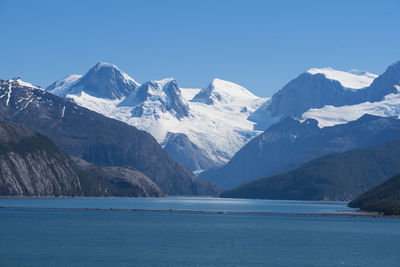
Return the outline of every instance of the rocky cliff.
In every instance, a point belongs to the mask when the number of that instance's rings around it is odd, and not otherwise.
[[[31,131],[16,124],[8,122],[0,122],[0,195],[7,196],[120,196],[143,197],[157,197],[163,195],[162,191],[145,175],[130,167],[103,167],[90,164],[79,159],[72,159],[60,149],[48,138],[42,135]]]

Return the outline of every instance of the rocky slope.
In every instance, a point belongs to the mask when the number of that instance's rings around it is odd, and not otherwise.
[[[74,161],[53,143],[49,138],[10,122],[0,122],[0,195],[5,196],[118,196],[145,197],[158,197],[163,195],[162,191],[146,176],[133,168],[119,167],[102,167],[93,165],[80,160],[78,164]]]
[[[307,163],[296,169],[286,173],[257,180],[225,192],[221,195],[222,197],[245,198],[278,199],[307,200],[323,200],[346,201],[352,200],[364,192],[385,181],[395,174],[400,173],[400,139],[375,147],[348,151],[347,152],[330,154]]]
[[[349,207],[356,208],[366,211],[378,212],[382,213],[386,215],[400,215],[400,175],[396,175],[385,182],[375,187],[364,193],[349,203]]]
[[[103,116],[43,90],[22,84],[16,80],[0,81],[0,119],[13,121],[23,125],[28,128],[39,132],[49,137],[68,154],[81,158],[91,163],[108,166],[131,166],[142,172],[151,179],[168,195],[215,195],[220,191],[215,185],[204,182],[194,177],[191,171],[182,165],[175,162],[161,147],[151,135],[119,121]]]

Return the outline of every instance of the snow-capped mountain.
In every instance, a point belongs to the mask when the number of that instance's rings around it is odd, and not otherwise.
[[[264,176],[276,174],[283,171],[287,171],[318,156],[337,151],[343,152],[356,147],[367,147],[399,137],[400,117],[400,61],[387,68],[385,72],[377,77],[366,72],[354,71],[347,73],[330,69],[314,69],[301,75],[290,82],[273,96],[271,100],[265,103],[255,112],[251,114],[250,119],[270,120],[283,117],[279,122],[270,127],[239,150],[229,162],[222,167],[206,171],[199,176],[205,179],[214,182],[225,188],[236,186]],[[299,158],[293,161],[289,158],[294,155]],[[358,76],[358,81],[354,80]],[[293,115],[288,117],[284,115]]]
[[[326,105],[323,107],[310,109],[303,114],[302,115],[302,119],[312,118],[317,120],[319,127],[334,126],[332,125],[342,124],[356,120],[365,114],[387,117],[400,115],[400,61],[389,66],[385,72],[374,80],[370,86],[361,91],[364,101],[357,104],[340,106]]]
[[[71,100],[80,105],[109,117],[117,119],[151,133],[159,143],[165,146],[168,142],[167,137],[174,133],[184,134],[188,139],[180,144],[178,149],[174,149],[174,159],[183,158],[184,153],[176,155],[177,151],[183,151],[182,144],[187,144],[189,150],[195,145],[204,161],[212,160],[216,165],[224,164],[246,143],[285,116],[293,116],[301,119],[314,118],[319,121],[319,126],[332,125],[357,119],[363,114],[368,113],[379,115],[398,115],[396,85],[400,84],[400,63],[393,64],[380,76],[360,70],[341,71],[330,68],[310,69],[291,81],[269,99],[257,97],[240,85],[219,79],[215,79],[207,86],[202,89],[194,88],[180,88],[177,81],[171,78],[139,84],[112,64],[99,63],[83,76],[70,76],[51,85],[47,90]],[[198,157],[195,161],[191,162],[191,166],[199,166]],[[91,87],[86,86],[88,80],[91,80]],[[119,89],[122,83],[124,90]],[[128,90],[125,85],[131,85]]]
[[[140,85],[116,66],[108,63],[100,62],[93,67],[84,75],[71,75],[57,81],[48,87],[46,90],[59,96],[65,97],[69,94],[76,94],[84,92],[96,97],[110,99],[120,99],[126,97]]]
[[[214,79],[210,84],[193,97],[192,102],[198,102],[203,103],[209,105],[222,105],[243,104],[248,103],[250,104],[259,98],[248,91],[248,90],[243,87],[231,82],[226,81],[219,79]],[[242,106],[244,113],[246,110],[246,106]]]
[[[112,97],[104,92],[105,86],[95,87],[100,84],[92,80],[93,87],[82,86],[82,80],[86,81],[85,77],[100,65],[115,68],[114,73],[120,72],[118,68],[111,64],[101,63],[92,68],[85,76],[80,77],[66,85],[72,79],[59,81],[47,88],[47,90],[57,95],[70,99],[79,105],[100,113],[106,116],[120,120],[152,134],[160,144],[166,145],[168,140],[166,140],[167,135],[173,133],[185,134],[190,141],[183,144],[193,143],[201,152],[202,156],[207,155],[208,159],[202,159],[202,161],[212,161],[216,165],[221,165],[228,161],[233,155],[237,151],[250,140],[262,132],[254,130],[255,123],[247,119],[249,115],[269,99],[257,97],[240,85],[219,79],[214,79],[205,89],[187,88],[189,89],[180,88],[176,80],[169,78],[158,81],[149,81],[140,85],[126,74],[120,75],[125,79],[118,79],[108,83],[116,86],[109,86],[108,90],[118,88],[118,80],[133,81],[130,94],[120,94],[121,97]],[[104,82],[109,75],[104,77],[98,72],[97,80]],[[192,166],[200,166],[195,161]]]
[[[134,91],[117,106],[122,107],[132,107],[132,116],[136,117],[149,116],[154,118],[156,120],[162,116],[162,113],[169,112],[178,119],[189,116],[189,106],[186,100],[182,96],[181,91],[178,87],[176,80],[172,78],[167,78],[160,81],[150,81],[143,84]]]
[[[261,107],[253,116],[255,121],[262,124],[264,118],[273,117],[279,117],[290,116],[301,117],[302,114],[311,108],[321,108],[326,105],[341,106],[352,104],[356,104],[364,102],[368,100],[366,92],[364,92],[377,76],[377,75],[361,71],[354,71],[346,72],[335,70],[331,68],[325,68],[319,69],[313,68],[302,74],[287,84],[280,90],[272,96],[270,103]]]

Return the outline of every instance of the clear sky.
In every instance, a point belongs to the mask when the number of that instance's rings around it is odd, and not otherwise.
[[[19,76],[29,82],[45,87],[58,79],[70,74],[83,74],[98,61],[105,61],[115,64],[139,82],[173,76],[181,87],[204,87],[215,77],[238,83],[260,96],[270,96],[292,79],[309,68],[328,66],[342,70],[355,68],[381,74],[390,63],[400,60],[400,0],[366,1],[327,1],[262,1],[250,0],[236,1],[210,0],[117,1],[72,1],[40,1],[0,0],[0,80]]]

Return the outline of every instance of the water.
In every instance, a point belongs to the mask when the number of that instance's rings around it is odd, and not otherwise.
[[[14,208],[0,209],[0,265],[69,266],[73,265],[90,266],[125,266],[129,265],[142,266],[400,266],[400,219],[305,215],[293,215],[297,213],[355,213],[353,209],[347,209],[345,203],[327,202],[241,200],[202,198],[137,199],[119,198],[94,199],[88,198],[76,198],[74,199],[0,199],[0,207],[35,207],[153,209],[235,211],[257,211],[294,213],[289,215],[229,214],[163,212],[148,212],[85,210],[58,210]]]
[[[346,202],[308,201],[270,200],[231,199],[217,198],[184,197],[168,197],[164,198],[70,198],[26,198],[22,199],[14,198],[0,198],[0,207],[31,207],[54,208],[81,208],[104,209],[136,209],[159,210],[183,210],[206,211],[254,212],[296,213],[341,213],[352,214],[359,213],[357,209],[348,208]]]

